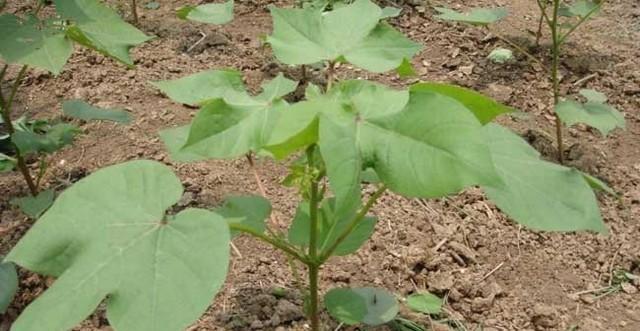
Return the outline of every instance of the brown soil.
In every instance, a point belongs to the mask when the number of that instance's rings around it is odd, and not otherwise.
[[[404,295],[424,288],[447,298],[446,311],[452,330],[605,330],[640,331],[640,283],[635,283],[618,292],[599,298],[588,291],[608,286],[613,272],[621,269],[640,275],[640,3],[636,0],[617,0],[606,4],[604,12],[580,29],[567,47],[562,62],[562,91],[573,94],[580,88],[593,88],[608,94],[612,103],[626,115],[627,128],[604,139],[584,126],[568,129],[570,161],[606,181],[620,194],[620,199],[600,196],[602,212],[610,232],[608,236],[589,234],[552,234],[529,231],[508,220],[475,188],[454,197],[425,201],[386,194],[374,211],[381,220],[373,237],[356,255],[331,260],[322,273],[322,289],[343,285],[377,285]],[[46,179],[48,185],[62,188],[99,168],[132,159],[156,159],[172,166],[188,189],[183,204],[216,206],[226,194],[258,192],[245,160],[182,164],[172,163],[157,136],[158,130],[188,122],[196,111],[173,103],[151,87],[147,81],[180,77],[206,69],[231,67],[242,71],[251,90],[277,70],[269,50],[259,40],[272,29],[266,6],[274,1],[236,0],[236,20],[221,28],[178,21],[172,11],[187,1],[167,0],[156,10],[141,9],[141,30],[159,37],[133,51],[138,68],[130,70],[88,50],[78,50],[59,78],[37,70],[29,72],[19,95],[19,109],[38,117],[59,117],[62,99],[81,98],[100,106],[123,106],[135,114],[135,121],[130,127],[103,123],[83,124],[84,134],[75,145],[50,158],[52,168]],[[426,47],[413,61],[421,80],[448,81],[480,90],[524,112],[525,116],[502,119],[503,123],[524,134],[546,154],[552,155],[551,139],[550,84],[538,66],[529,64],[523,55],[509,65],[496,65],[485,59],[491,50],[504,44],[480,28],[444,23],[433,19],[431,9],[407,4],[401,17],[391,22]],[[234,241],[242,255],[233,257],[226,285],[205,315],[189,330],[306,330],[301,308],[301,301],[285,259],[280,254],[250,238],[242,237]],[[545,43],[536,50],[532,41],[538,18],[534,0],[499,1],[469,0],[463,6],[506,5],[512,14],[494,29],[543,57],[549,48]],[[0,254],[6,253],[32,225],[9,201],[27,192],[17,173],[0,177]],[[297,204],[295,192],[278,186],[287,168],[262,159],[258,165],[279,219],[287,220]],[[21,290],[9,313],[1,317],[0,330],[7,328],[18,313],[53,281],[21,270]],[[396,86],[405,86],[411,83],[392,74],[375,75],[343,67],[339,77],[365,77]],[[99,312],[87,320],[78,330],[110,330]],[[420,316],[408,315],[441,331],[443,326]],[[285,297],[272,295],[275,288],[285,288]],[[455,7],[461,1],[431,1]],[[193,48],[204,32],[206,39]],[[290,1],[280,1],[278,6],[290,5]]]

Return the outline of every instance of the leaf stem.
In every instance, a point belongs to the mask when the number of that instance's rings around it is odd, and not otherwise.
[[[562,128],[562,123],[560,118],[555,111],[559,102],[560,95],[559,86],[560,82],[559,77],[559,66],[561,42],[558,29],[558,20],[560,0],[553,0],[553,13],[550,27],[552,36],[552,66],[551,70],[553,90],[554,112],[556,129],[557,151],[557,157],[560,164],[564,164],[564,158]]]
[[[291,246],[287,243],[277,238],[268,236],[262,233],[258,232],[251,228],[243,225],[239,223],[229,223],[229,229],[239,231],[245,233],[265,242],[278,249],[284,252],[295,259],[307,265],[310,263],[309,259],[301,253],[297,251],[297,249]]]
[[[3,110],[0,112],[4,123],[10,136],[12,136],[15,132],[15,128],[14,128],[11,115],[14,99],[21,82],[25,75],[28,68],[25,64],[21,69],[16,78],[9,95],[8,99],[6,101],[0,88],[0,108]],[[21,154],[20,150],[15,145],[15,157],[17,161],[17,167],[23,176],[32,196],[36,196],[38,193],[37,187],[33,180],[24,158]],[[2,76],[4,76],[6,72],[6,65],[2,72]]]
[[[604,4],[605,0],[602,0],[600,3],[591,10],[584,16],[580,18],[580,19],[576,24],[572,26],[570,30],[566,32],[563,36],[560,37],[560,42],[558,43],[563,44],[568,36],[569,36],[580,26],[594,14],[601,9],[603,4]]]
[[[507,38],[502,36],[498,33],[493,30],[488,26],[486,26],[487,31],[495,36],[502,41],[508,44],[514,48],[518,51],[526,56],[534,62],[540,65],[545,71],[549,72],[549,68],[540,60],[520,46],[513,42]]]
[[[314,177],[311,183],[309,207],[310,222],[308,255],[310,262],[307,266],[309,270],[309,317],[312,331],[319,331],[319,309],[318,298],[319,294],[318,281],[319,269],[322,262],[318,260],[318,251],[317,247],[318,231],[318,209],[320,201],[318,196],[319,192],[319,177]],[[311,145],[306,151],[308,165],[313,168],[314,160],[314,154],[316,145]]]
[[[368,212],[379,198],[383,195],[387,188],[385,185],[381,185],[369,198],[367,202],[353,218],[349,223],[345,229],[338,237],[336,241],[327,249],[323,253],[320,258],[321,263],[324,263],[327,259],[331,257],[334,252],[337,248],[347,237],[356,227],[364,218]]]

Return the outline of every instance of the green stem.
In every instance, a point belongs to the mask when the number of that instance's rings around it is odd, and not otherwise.
[[[229,226],[230,229],[242,232],[250,235],[269,244],[274,247],[284,252],[292,257],[297,260],[303,263],[308,265],[310,262],[308,258],[287,243],[280,240],[276,238],[268,236],[255,230],[251,228],[238,223],[230,223]]]
[[[318,240],[318,209],[320,201],[318,196],[319,192],[319,177],[312,179],[309,206],[310,223],[308,256],[310,261],[307,265],[309,270],[309,317],[312,331],[318,331],[320,326],[319,323],[319,305],[318,300],[319,293],[318,283],[319,269],[321,264],[318,259],[317,238]],[[314,160],[315,145],[311,145],[306,151],[308,165],[313,168]]]
[[[15,129],[13,125],[11,114],[14,100],[20,84],[26,73],[28,66],[24,65],[18,74],[10,92],[8,99],[5,99],[0,89],[0,107],[2,110],[1,115],[7,129],[9,135],[11,136],[15,133]],[[15,157],[17,161],[17,168],[23,176],[32,196],[36,196],[38,193],[37,187],[33,180],[24,158],[21,154],[19,149],[16,146],[15,151]],[[4,76],[6,69],[4,67],[2,75]]]
[[[337,248],[357,226],[364,218],[368,212],[373,206],[377,200],[381,197],[386,190],[386,186],[382,185],[370,196],[367,202],[361,209],[353,218],[349,223],[345,229],[338,237],[336,241],[327,249],[323,253],[319,259],[320,263],[324,263],[334,252]]]
[[[553,5],[553,12],[550,26],[552,37],[552,65],[551,72],[552,78],[555,121],[556,129],[557,151],[557,157],[560,164],[564,164],[563,150],[562,123],[558,115],[555,110],[559,101],[560,95],[559,66],[561,42],[558,29],[558,15],[560,3],[560,0],[554,0]]]
[[[560,37],[560,42],[558,43],[563,44],[568,36],[569,36],[580,26],[594,14],[598,11],[599,11],[603,4],[604,4],[605,0],[602,0],[602,1],[584,16],[580,18],[580,19],[576,24],[572,26],[570,30],[566,32],[563,36]]]
[[[537,0],[540,10],[541,11],[538,24],[538,28],[536,34],[536,41],[535,43],[536,47],[540,47],[540,40],[542,36],[542,30],[543,24],[545,21],[546,14],[546,10],[547,2],[541,3],[540,4],[540,0]]]

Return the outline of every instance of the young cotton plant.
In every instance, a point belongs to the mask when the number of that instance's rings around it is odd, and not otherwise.
[[[300,56],[287,46],[283,32],[303,18],[325,37],[331,35],[323,18],[339,15],[351,24],[362,18],[363,8],[378,7],[366,0],[361,0],[326,14],[298,9],[272,9],[276,23],[271,39],[273,50],[297,64],[323,60],[328,78],[327,87],[308,86],[305,100],[290,105],[282,98],[296,89],[297,83],[281,76],[263,84],[261,93],[251,94],[244,89],[240,73],[232,71],[208,71],[171,81],[153,83],[177,102],[201,107],[191,123],[160,133],[174,160],[191,161],[245,157],[252,168],[255,154],[282,162],[295,158],[285,182],[298,188],[299,204],[286,233],[267,222],[272,208],[263,191],[260,196],[235,196],[214,210],[190,209],[176,211],[172,206],[178,202],[183,192],[179,181],[169,168],[154,161],[133,161],[100,170],[68,188],[16,246],[6,259],[38,273],[58,277],[51,287],[25,309],[12,328],[16,331],[33,330],[43,325],[55,330],[69,329],[81,322],[103,301],[110,324],[117,331],[180,331],[204,313],[227,276],[230,239],[245,233],[281,250],[289,259],[306,267],[305,307],[312,331],[321,330],[322,300],[330,315],[345,324],[410,326],[408,321],[396,318],[399,310],[396,296],[382,289],[368,287],[330,289],[321,300],[320,273],[331,258],[353,254],[371,237],[378,219],[370,212],[382,195],[389,191],[407,197],[436,198],[453,194],[472,186],[481,186],[495,203],[513,219],[533,229],[563,231],[587,230],[607,232],[587,179],[577,171],[540,160],[538,154],[516,134],[490,121],[511,109],[473,91],[452,85],[422,82],[400,90],[365,80],[335,81],[335,62],[350,61],[356,66],[401,65],[408,53],[374,51],[353,57],[358,51],[337,41],[311,40],[289,28],[294,43],[314,45],[316,53],[300,47]],[[424,292],[408,297],[407,306],[426,313],[438,313],[441,303]],[[401,42],[367,35],[352,40],[367,40],[371,43]],[[372,14],[380,19],[379,10],[370,10]],[[350,16],[337,10],[354,10]],[[378,25],[370,24],[373,36]]]
[[[549,75],[552,85],[555,120],[557,149],[557,158],[560,163],[564,163],[564,146],[562,128],[562,124],[571,125],[578,123],[582,123],[598,129],[604,136],[614,128],[625,128],[624,117],[615,108],[603,105],[604,101],[593,100],[586,96],[589,100],[583,108],[572,101],[563,100],[560,91],[560,58],[563,46],[571,35],[584,23],[600,11],[606,0],[578,0],[569,2],[562,0],[536,0],[540,13],[540,23],[536,37],[536,44],[540,39],[543,23],[547,25],[551,34],[551,67],[549,68],[540,60],[516,44],[492,31],[495,35],[541,66]],[[466,13],[461,13],[445,8],[436,8],[441,14],[436,17],[445,20],[454,21],[484,26],[488,29],[490,24],[497,22],[508,15],[503,8],[490,9],[486,8],[475,8]],[[607,98],[597,91],[585,92],[590,95],[598,93],[599,99]]]
[[[49,206],[53,198],[53,192],[40,192],[40,182],[47,169],[45,156],[71,144],[79,129],[71,124],[61,122],[57,123],[44,120],[30,120],[25,117],[14,119],[15,98],[23,79],[31,67],[46,70],[56,75],[60,73],[73,52],[74,43],[86,46],[130,66],[134,65],[128,53],[130,48],[149,39],[146,35],[123,21],[113,11],[96,0],[53,0],[58,17],[54,19],[38,18],[38,14],[45,5],[45,1],[39,1],[35,10],[29,15],[22,17],[7,13],[0,15],[0,57],[5,63],[0,72],[0,82],[4,81],[10,64],[18,64],[22,66],[12,83],[9,92],[0,91],[0,112],[2,116],[0,123],[5,128],[0,134],[0,171],[8,171],[17,168],[23,176],[32,196],[28,198],[18,199],[16,203],[32,217],[36,217]],[[80,101],[68,101],[63,106],[65,115],[85,120],[96,119],[128,122],[128,115],[120,110],[100,110]],[[40,160],[37,176],[33,177],[25,159],[34,155]]]

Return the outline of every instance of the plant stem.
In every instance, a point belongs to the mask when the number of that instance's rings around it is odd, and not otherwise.
[[[335,71],[334,73],[336,63],[334,61],[330,61],[326,71],[327,80],[326,91],[329,91],[331,88],[333,83],[334,77]]]
[[[337,248],[356,227],[364,218],[368,212],[372,207],[375,203],[382,195],[386,190],[386,186],[382,185],[370,196],[367,202],[355,216],[333,244],[329,248],[324,250],[319,262],[323,263],[330,257]]]
[[[560,96],[559,83],[560,85],[559,76],[559,67],[561,39],[560,38],[558,28],[558,15],[560,3],[560,0],[554,0],[553,5],[553,12],[550,26],[552,37],[552,66],[551,70],[553,90],[553,100],[556,130],[557,150],[557,157],[560,164],[564,163],[563,149],[562,124],[561,120],[555,110],[559,101]]]
[[[229,229],[239,231],[250,235],[269,244],[274,247],[284,252],[292,257],[297,260],[307,265],[310,263],[309,259],[301,253],[287,243],[282,241],[277,238],[271,237],[259,232],[258,232],[251,228],[243,225],[239,223],[229,223]]]
[[[318,259],[317,241],[318,233],[318,207],[320,202],[318,197],[319,189],[319,178],[317,177],[312,179],[309,206],[310,224],[309,239],[309,250],[308,254],[310,262],[308,265],[309,273],[309,317],[312,331],[319,331],[319,323],[318,294],[319,290],[318,285],[318,280],[319,270],[321,263]],[[308,165],[313,168],[314,160],[315,145],[311,145],[306,151]]]
[[[131,8],[133,16],[134,22],[134,23],[138,24],[138,16],[136,0],[131,0]]]
[[[10,92],[8,99],[5,99],[0,89],[0,108],[2,108],[1,114],[9,135],[11,136],[16,132],[12,121],[11,112],[16,93],[22,80],[26,73],[28,66],[24,65],[18,74]],[[17,161],[17,167],[23,176],[32,196],[36,196],[38,192],[37,186],[34,182],[23,156],[21,155],[20,151],[16,146],[15,151],[15,157]],[[4,76],[6,70],[6,66],[3,70],[2,75]]]

